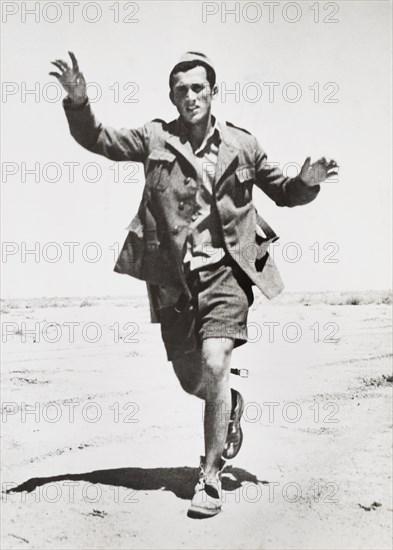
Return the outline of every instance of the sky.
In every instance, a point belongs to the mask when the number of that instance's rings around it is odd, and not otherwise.
[[[41,2],[32,14],[36,2],[2,2],[2,181],[1,185],[2,235],[2,297],[143,295],[145,283],[112,272],[117,253],[126,236],[126,227],[138,209],[143,187],[143,166],[118,164],[84,150],[70,136],[61,101],[65,94],[47,73],[54,68],[49,61],[59,58],[66,59],[68,50],[74,51],[88,83],[94,111],[103,124],[118,127],[137,127],[154,118],[173,119],[178,115],[168,99],[168,74],[183,52],[190,50],[205,52],[215,63],[219,92],[212,111],[215,115],[255,134],[271,161],[276,162],[291,176],[308,156],[333,158],[341,165],[337,181],[324,183],[317,199],[308,205],[291,209],[278,207],[256,187],[253,197],[258,210],[281,237],[273,252],[288,291],[387,289],[391,287],[391,5],[390,1],[282,2],[275,7],[272,2],[74,2],[73,20],[67,2]],[[36,168],[37,176],[27,171]]]

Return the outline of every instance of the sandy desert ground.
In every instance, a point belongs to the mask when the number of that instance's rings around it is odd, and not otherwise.
[[[249,344],[234,351],[233,367],[249,368],[249,378],[233,377],[233,385],[242,391],[246,402],[243,449],[224,472],[223,513],[209,520],[193,520],[185,517],[196,479],[199,456],[203,453],[202,402],[182,392],[165,356],[158,325],[150,325],[146,298],[113,298],[18,300],[3,302],[2,331],[2,548],[7,549],[205,548],[280,549],[386,549],[391,547],[392,508],[391,479],[392,380],[391,363],[391,308],[388,294],[336,294],[285,295],[272,302],[256,300],[249,315]]]

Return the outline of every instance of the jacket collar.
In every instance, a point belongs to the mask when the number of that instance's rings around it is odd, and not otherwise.
[[[218,153],[217,168],[215,176],[215,184],[219,181],[227,170],[237,157],[238,153],[238,149],[230,132],[226,124],[213,118],[213,125],[219,133],[221,140],[218,149]],[[197,169],[195,163],[195,156],[187,136],[186,129],[179,116],[174,125],[174,130],[166,139],[166,143],[180,154],[189,162],[197,173]]]

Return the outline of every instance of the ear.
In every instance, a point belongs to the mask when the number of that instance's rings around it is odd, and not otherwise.
[[[215,97],[218,93],[218,88],[217,84],[215,84],[212,90],[212,99],[216,98]]]
[[[175,105],[174,98],[172,90],[169,93],[169,97],[172,104]]]

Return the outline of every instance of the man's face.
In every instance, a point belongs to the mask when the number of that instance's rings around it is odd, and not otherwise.
[[[212,99],[216,92],[216,86],[212,91],[207,80],[206,69],[201,66],[197,66],[187,71],[176,73],[173,78],[173,83],[170,98],[181,116],[186,123],[194,125],[201,122],[210,115],[211,105]]]

